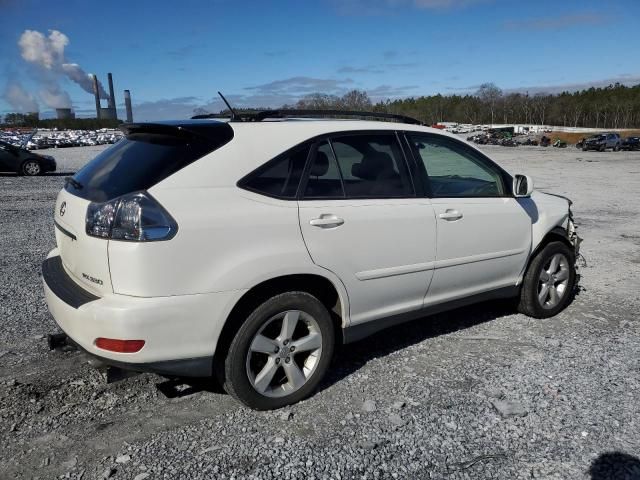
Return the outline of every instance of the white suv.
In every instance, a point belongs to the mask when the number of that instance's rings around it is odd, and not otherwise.
[[[531,178],[519,175],[512,177],[473,146],[439,130],[408,123],[342,120],[222,122],[209,119],[166,123],[125,125],[126,138],[100,154],[66,182],[56,201],[55,219],[57,245],[42,266],[46,301],[58,325],[76,345],[109,366],[179,376],[217,376],[231,394],[251,408],[271,410],[300,400],[312,393],[327,370],[336,344],[352,342],[396,323],[482,300],[519,296],[519,311],[537,318],[554,316],[569,303],[576,279],[575,262],[578,244],[568,199],[532,191]]]

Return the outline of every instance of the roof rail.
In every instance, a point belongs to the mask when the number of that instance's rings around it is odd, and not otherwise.
[[[231,121],[252,122],[259,122],[270,118],[301,117],[354,117],[378,119],[393,120],[403,123],[419,125],[424,125],[424,123],[414,118],[403,115],[383,112],[356,111],[344,110],[303,109],[277,109],[275,110],[267,110],[252,112],[242,112],[237,114]],[[194,119],[219,118],[229,118],[229,115],[217,114],[203,114],[190,117]]]
[[[220,114],[208,113],[206,114],[198,114],[191,117],[189,118],[194,119],[201,119],[220,118],[229,118],[233,115],[229,114]],[[237,115],[236,117],[236,122],[237,120]]]
[[[422,125],[424,124],[415,118],[402,115],[382,112],[357,111],[345,110],[298,109],[279,109],[275,110],[266,110],[258,112],[252,115],[247,116],[245,121],[262,121],[269,118],[300,117],[358,117],[394,120],[404,123]]]

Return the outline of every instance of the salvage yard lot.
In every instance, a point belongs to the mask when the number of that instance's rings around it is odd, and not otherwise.
[[[172,478],[566,478],[577,479],[640,478],[640,229],[640,152],[596,152],[536,147],[487,147],[482,148],[510,172],[532,175],[538,189],[572,197],[587,266],[581,269],[581,289],[573,303],[558,317],[540,321],[515,314],[503,303],[482,304],[419,320],[387,331],[341,350],[318,394],[303,402],[276,412],[252,412],[208,384],[182,385],[149,373],[109,385],[74,352],[48,352],[44,336],[56,327],[44,304],[39,264],[54,244],[52,207],[64,179],[105,147],[88,147],[49,151],[58,161],[59,174],[35,178],[0,175],[0,466],[0,478]]]

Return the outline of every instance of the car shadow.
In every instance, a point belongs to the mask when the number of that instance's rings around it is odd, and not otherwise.
[[[323,390],[351,375],[371,360],[383,357],[428,339],[462,330],[515,313],[514,300],[492,300],[432,315],[422,317],[381,331],[369,337],[339,349],[334,357],[333,364],[318,390]]]
[[[385,329],[370,336],[346,346],[338,347],[331,365],[325,377],[319,386],[318,391],[324,390],[339,382],[356,372],[371,360],[387,356],[428,339],[433,338],[469,328],[516,313],[516,299],[504,299],[487,301],[432,315],[427,315],[411,321]],[[165,381],[156,384],[156,388],[167,398],[182,397],[205,391],[213,393],[226,394],[224,389],[215,378],[180,378],[164,376]],[[570,304],[580,292],[578,285],[572,294]]]
[[[589,471],[591,480],[616,480],[620,479],[631,480],[640,480],[640,459],[634,456],[620,452],[607,452],[602,454],[592,462]]]
[[[71,176],[75,175],[76,171],[71,171],[67,172],[47,172],[43,174],[36,176],[35,178],[40,177],[46,177]],[[17,173],[11,172],[0,172],[0,177],[13,177],[15,178],[22,177],[24,176]],[[29,178],[33,178],[35,177],[26,177]]]
[[[76,172],[74,171],[71,171],[67,172],[51,172],[43,174],[43,176],[71,176],[75,175]]]
[[[423,317],[381,331],[364,339],[337,350],[330,368],[317,390],[323,390],[351,375],[373,359],[386,356],[394,352],[431,338],[472,327],[514,313],[513,302],[508,300],[493,300],[441,313]],[[165,380],[155,385],[158,391],[168,399],[184,397],[203,392],[226,394],[224,389],[215,378],[194,378],[161,376]]]

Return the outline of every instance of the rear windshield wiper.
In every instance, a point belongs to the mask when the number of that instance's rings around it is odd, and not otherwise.
[[[65,178],[65,187],[69,184],[71,184],[75,189],[79,190],[83,188],[83,185],[72,177],[68,176],[66,177]]]

